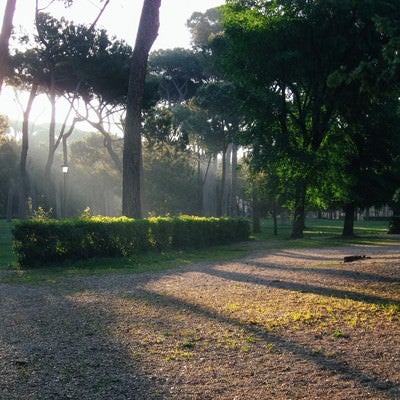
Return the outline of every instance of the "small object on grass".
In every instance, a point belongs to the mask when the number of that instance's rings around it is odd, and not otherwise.
[[[28,361],[24,359],[18,359],[14,360],[15,365],[19,367],[23,367],[28,365]]]
[[[345,261],[343,262],[351,262],[365,259],[369,259],[372,258],[365,255],[354,255],[352,256],[345,256],[343,260]]]

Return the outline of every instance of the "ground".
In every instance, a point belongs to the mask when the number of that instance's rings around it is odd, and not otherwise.
[[[0,284],[0,400],[93,399],[180,399],[214,400],[281,399],[364,399],[400,399],[400,242],[379,243],[316,249],[269,249],[262,243],[254,244],[250,256],[234,261],[196,264],[155,273],[115,274],[66,279],[38,284]],[[343,263],[343,256],[365,254],[368,258],[350,263]]]

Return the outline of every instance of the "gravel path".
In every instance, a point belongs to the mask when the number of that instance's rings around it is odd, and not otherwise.
[[[223,263],[202,263],[161,273],[117,275],[64,280],[58,284],[26,285],[0,285],[0,400],[95,399],[180,399],[214,399],[239,400],[256,399],[400,399],[400,243],[392,245],[337,247],[327,249],[277,250],[257,250],[244,259]],[[343,257],[348,255],[364,255],[371,257],[352,263],[342,263]]]

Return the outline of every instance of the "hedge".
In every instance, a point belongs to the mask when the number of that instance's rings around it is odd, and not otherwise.
[[[161,217],[145,219],[132,219],[125,217],[115,218],[98,216],[96,217],[83,217],[75,219],[53,220],[55,219],[18,221],[13,227],[14,247],[19,264],[24,267],[35,267],[50,264],[57,264],[67,261],[81,260],[96,257],[113,257],[130,256],[150,251],[162,251],[173,249],[198,248],[213,245],[224,244],[248,239],[250,232],[249,224],[247,220],[236,218],[209,218],[188,216],[172,217]]]

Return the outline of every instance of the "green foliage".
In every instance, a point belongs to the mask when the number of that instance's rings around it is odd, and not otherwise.
[[[309,204],[323,206],[332,200],[336,203],[347,196],[358,205],[365,205],[357,197],[360,193],[358,186],[370,189],[371,185],[365,178],[367,174],[375,187],[380,183],[385,189],[389,186],[382,178],[387,175],[382,165],[387,165],[388,148],[399,149],[390,136],[391,147],[386,144],[379,132],[393,126],[382,109],[383,101],[398,85],[388,78],[384,49],[388,50],[390,38],[382,26],[388,28],[388,24],[377,24],[378,18],[398,16],[394,1],[383,2],[374,0],[368,2],[336,1],[311,2],[292,0],[230,0],[224,8],[224,44],[216,48],[219,53],[219,63],[239,88],[245,101],[243,108],[249,129],[244,132],[244,139],[252,148],[251,158],[256,169],[277,176],[276,190],[290,198],[295,212],[293,238],[303,235],[304,211]],[[383,200],[374,198],[363,190],[362,197],[368,197],[368,205]],[[362,170],[350,164],[348,174],[340,173],[351,162],[362,163]],[[367,122],[361,127],[360,115]],[[355,150],[352,154],[347,154],[349,149]],[[385,190],[373,190],[380,194]],[[391,194],[385,193],[386,201]]]
[[[12,239],[11,230],[11,224],[4,221],[5,220],[0,220],[0,270],[7,267],[16,260],[11,250],[11,243]]]
[[[42,220],[18,221],[13,228],[14,242],[14,249],[17,255],[19,264],[25,267],[35,267],[47,264],[57,264],[65,261],[86,259],[96,257],[107,257],[130,256],[140,254],[150,250],[158,250],[179,249],[193,247],[201,247],[228,243],[247,239],[249,235],[249,226],[247,220],[225,218],[221,219],[186,216],[176,217],[164,217],[134,220],[126,217],[114,218],[98,216],[94,217],[84,217],[68,220]]]
[[[36,220],[47,220],[53,218],[53,209],[48,210],[48,211],[43,208],[44,207],[39,206],[36,210],[33,211],[33,218]]]
[[[190,31],[192,38],[192,42],[194,46],[198,48],[203,50],[208,48],[210,43],[216,35],[218,35],[223,29],[221,21],[222,19],[222,11],[218,8],[212,8],[203,13],[199,12],[194,12],[190,18],[187,22],[187,25]]]

